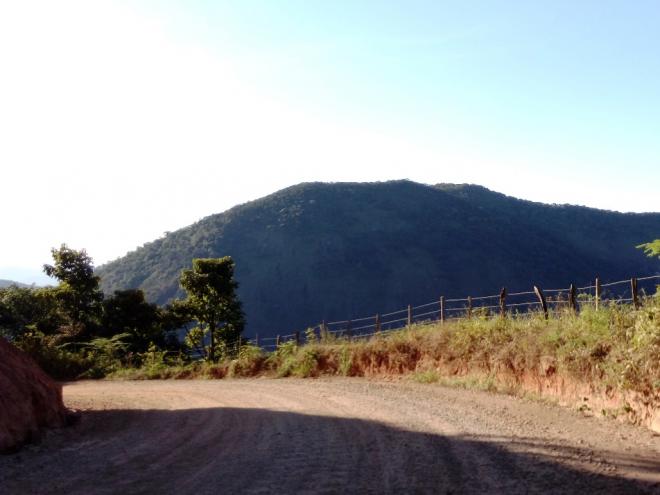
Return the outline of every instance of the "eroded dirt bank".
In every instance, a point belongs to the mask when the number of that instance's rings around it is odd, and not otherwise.
[[[24,443],[38,438],[45,427],[63,427],[67,419],[67,412],[63,404],[60,384],[52,380],[28,355],[0,337],[0,452],[12,451]]]
[[[352,379],[285,380],[247,379],[214,381],[116,382],[81,382],[64,386],[65,405],[85,411],[78,426],[51,432],[42,443],[11,456],[0,456],[0,485],[5,493],[448,493],[660,493],[660,437],[647,430],[611,421],[584,417],[578,412],[506,396],[398,381],[393,382]]]

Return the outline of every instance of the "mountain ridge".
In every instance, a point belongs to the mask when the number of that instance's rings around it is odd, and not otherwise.
[[[321,319],[355,318],[376,310],[399,309],[403,304],[425,302],[443,294],[449,296],[479,295],[505,286],[527,288],[533,283],[554,285],[588,281],[598,274],[604,277],[626,277],[639,271],[658,270],[656,265],[633,246],[660,234],[660,213],[623,213],[571,205],[548,205],[510,197],[477,185],[453,184],[425,185],[405,180],[373,183],[301,183],[207,217],[145,245],[119,259],[98,268],[105,292],[123,288],[143,288],[150,300],[163,303],[181,294],[178,288],[178,273],[196,257],[234,256],[240,296],[244,302],[250,331],[264,336],[301,327]]]
[[[0,288],[7,288],[13,286],[20,287],[18,288],[23,288],[36,287],[36,284],[27,284],[19,282],[12,280],[4,279],[0,279]]]

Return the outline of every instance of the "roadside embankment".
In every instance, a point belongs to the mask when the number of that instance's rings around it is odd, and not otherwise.
[[[67,419],[67,412],[63,403],[61,386],[44,373],[30,357],[0,337],[0,452],[6,452],[15,449],[24,443],[38,438],[43,428],[64,426]]]

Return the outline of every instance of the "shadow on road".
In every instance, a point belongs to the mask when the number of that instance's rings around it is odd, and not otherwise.
[[[554,444],[534,438],[496,437],[476,439],[405,430],[374,421],[300,414],[264,409],[211,408],[182,410],[114,410],[85,412],[77,426],[50,433],[41,444],[29,447],[17,454],[0,457],[0,485],[4,494],[23,493],[398,493],[659,493],[660,486],[650,479],[660,473],[660,459],[633,457],[620,452],[594,453],[585,448]],[[631,472],[636,479],[627,479],[620,471]]]

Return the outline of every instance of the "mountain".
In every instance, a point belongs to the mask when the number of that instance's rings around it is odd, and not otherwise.
[[[13,280],[0,279],[0,289],[3,288],[9,287],[13,285],[19,287],[27,288],[28,287],[34,287],[34,285],[23,284],[23,283],[12,281]]]
[[[407,181],[377,183],[304,183],[211,216],[152,242],[98,269],[105,293],[116,289],[143,288],[149,299],[162,304],[181,294],[177,281],[182,268],[190,267],[192,258],[231,255],[236,263],[236,275],[248,323],[248,333],[266,336],[302,329],[323,319],[344,319],[401,309],[406,303],[421,304],[443,295],[449,297],[494,294],[504,285],[510,290],[528,290],[533,283],[545,287],[565,287],[570,283],[587,284],[598,274],[604,281],[659,272],[658,262],[647,258],[634,246],[660,236],[660,213],[633,214],[599,210],[580,206],[542,204],[509,197],[480,186],[445,184],[430,186]]]

